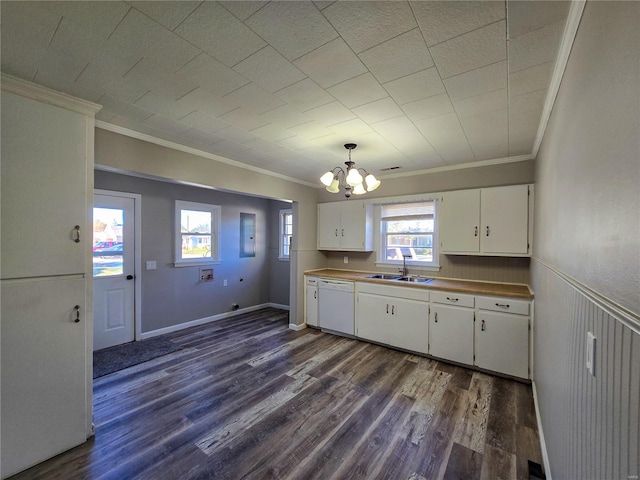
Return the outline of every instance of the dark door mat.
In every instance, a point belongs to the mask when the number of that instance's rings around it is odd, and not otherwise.
[[[142,341],[136,341],[99,350],[93,353],[93,378],[95,379],[123,369],[176,351],[183,348],[163,336],[158,336]]]

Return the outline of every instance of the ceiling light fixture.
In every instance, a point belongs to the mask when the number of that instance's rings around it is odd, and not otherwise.
[[[352,194],[358,195],[375,190],[382,183],[372,175],[362,168],[356,168],[355,163],[351,159],[351,151],[357,147],[355,143],[348,143],[343,146],[349,151],[349,160],[345,162],[346,170],[338,166],[322,175],[320,181],[326,186],[326,190],[331,193],[339,193],[340,187],[344,188],[345,195],[348,199]]]

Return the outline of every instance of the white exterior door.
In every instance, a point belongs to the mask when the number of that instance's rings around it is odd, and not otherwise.
[[[94,336],[93,349],[97,350],[133,341],[135,336],[135,198],[97,193],[94,197],[93,220],[93,274]]]

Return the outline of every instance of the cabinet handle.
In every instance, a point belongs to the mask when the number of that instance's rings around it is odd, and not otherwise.
[[[438,316],[436,311],[435,316],[435,318],[434,319],[436,324],[438,321]]]
[[[338,234],[338,230],[336,227],[335,231],[335,235],[337,238]]]
[[[453,302],[458,302],[459,300],[459,298],[447,297],[446,298],[447,300]]]
[[[341,236],[344,237],[344,229],[341,229]]]
[[[485,321],[484,318],[481,322],[481,331],[485,331]]]
[[[75,305],[74,309],[76,313],[76,317],[74,321],[75,323],[79,323],[80,321],[80,305]]]
[[[389,304],[387,304],[386,307],[386,312],[388,315],[389,311]]]
[[[478,226],[475,226],[474,237],[477,237],[478,235]]]
[[[314,291],[314,299],[317,299],[317,291]]]
[[[393,305],[392,304],[391,314],[394,315],[395,310],[395,306]]]
[[[490,228],[487,224],[486,229],[486,236],[488,237],[490,234]]]
[[[79,225],[75,225],[74,228],[74,236],[75,234],[74,242],[76,243],[80,243],[80,227]]]
[[[509,304],[504,304],[496,303],[494,304],[498,307],[507,309],[511,307],[510,306]]]

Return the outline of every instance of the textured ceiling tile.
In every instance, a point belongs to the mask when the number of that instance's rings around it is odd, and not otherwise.
[[[267,46],[236,65],[233,69],[237,72],[259,85],[266,90],[272,93],[306,78],[305,74],[302,72],[271,47]]]
[[[352,109],[361,119],[368,123],[372,123],[400,116],[404,113],[392,98],[387,97],[382,99],[356,107]]]
[[[197,128],[191,128],[179,136],[183,139],[183,144],[192,145],[200,148],[209,146],[214,142],[215,136],[209,132],[203,131]]]
[[[264,139],[265,138],[255,138],[244,143],[244,145],[250,148],[257,150],[261,152],[268,152],[282,148],[277,144]]]
[[[140,123],[154,114],[149,111],[122,101],[108,95],[103,95],[99,101],[99,103],[104,108],[114,113],[118,116],[129,118],[134,123]]]
[[[415,29],[398,36],[359,54],[359,57],[379,82],[384,83],[419,71],[434,66],[433,61],[419,29]]]
[[[338,38],[305,55],[294,62],[294,64],[322,87],[326,88],[366,72],[366,68],[358,58],[342,39]]]
[[[260,138],[244,129],[235,126],[231,126],[227,128],[216,133],[216,135],[222,136],[227,140],[241,144]]]
[[[474,161],[475,159],[466,139],[465,135],[459,120],[455,113],[451,113],[436,117],[422,120],[416,123],[416,125],[425,138],[433,147],[447,164],[451,164]]]
[[[246,85],[223,97],[224,99],[242,106],[246,107],[257,114],[263,113],[284,104],[284,101],[264,90],[257,85],[252,83]]]
[[[61,16],[72,23],[88,31],[97,38],[106,39],[118,25],[125,16],[130,8],[126,2],[116,1],[86,2],[61,1],[45,1],[36,3],[39,7]],[[5,23],[3,20],[3,28]]]
[[[196,110],[178,119],[180,122],[190,126],[209,133],[213,133],[230,126],[228,123],[198,110]]]
[[[356,115],[338,101],[335,101],[307,111],[304,114],[325,125],[329,125],[349,120],[356,118]]]
[[[124,80],[133,84],[142,85],[151,90],[155,93],[165,98],[172,100],[178,99],[198,86],[199,82],[192,78],[184,76],[179,76],[157,64],[157,62],[144,58],[127,71],[124,77]]]
[[[322,10],[334,3],[335,3],[336,0],[313,0],[313,2],[318,8],[318,9]]]
[[[555,60],[557,55],[564,27],[564,22],[559,22],[521,36],[509,42],[509,72],[511,73]]]
[[[510,39],[514,39],[520,36],[534,31],[554,23],[566,21],[571,3],[570,1],[516,1],[508,0],[508,33]]]
[[[507,62],[503,61],[459,75],[443,80],[452,101],[473,96],[507,87]]]
[[[176,100],[196,110],[200,110],[215,117],[216,117],[241,106],[235,99],[216,96],[204,89],[198,87]]]
[[[509,95],[513,97],[539,90],[543,90],[547,88],[556,62],[548,62],[537,66],[515,72],[509,75]]]
[[[437,1],[412,1],[411,6],[428,45],[432,46],[505,18],[505,1],[457,1],[453,2]]]
[[[416,130],[415,125],[405,116],[395,118],[386,120],[372,124],[371,125],[372,128],[390,142],[393,137],[402,132]]]
[[[221,115],[218,118],[230,124],[246,130],[251,130],[268,124],[269,122],[261,118],[248,107],[244,106]]]
[[[505,30],[506,26],[506,21],[500,21],[452,39],[430,48],[432,56],[443,79],[479,68],[503,60],[507,58]]]
[[[505,109],[492,111],[461,118],[462,125],[474,155],[477,160],[484,160],[507,157],[509,153],[508,148],[508,111]]]
[[[249,83],[249,81],[241,75],[210,56],[203,52],[177,71],[176,70],[175,77],[177,81],[191,82],[206,89],[212,93],[222,96],[231,92]]]
[[[515,97],[510,99],[509,120],[509,155],[517,155],[531,152],[536,135],[546,95],[546,90],[533,92]]]
[[[304,124],[301,124],[288,129],[298,136],[306,140],[312,140],[319,137],[336,133],[334,129],[327,127],[321,123],[316,121],[312,121]]]
[[[42,8],[42,2],[32,2],[4,1],[0,3],[2,19],[2,29],[0,33],[2,41],[2,53],[5,54],[9,43],[10,45],[18,47],[21,43],[29,42],[33,45],[47,46],[53,37],[62,16],[61,14]]]
[[[266,123],[273,123],[283,128],[287,128],[311,121],[313,118],[306,114],[301,112],[297,109],[287,104],[268,111],[260,115],[260,118],[266,121]]]
[[[132,117],[120,115],[115,115],[110,121],[111,124],[123,127],[138,132],[158,137],[159,138],[163,138],[163,135],[159,134],[159,131],[148,125],[143,124],[134,120]]]
[[[298,151],[297,150],[311,147],[314,145],[310,141],[299,136],[294,134],[293,136],[281,139],[276,142],[277,143],[285,148]]]
[[[358,118],[334,124],[330,126],[335,130],[344,138],[354,137],[360,135],[373,132],[373,130],[364,122]]]
[[[285,128],[278,125],[273,124],[270,124],[251,130],[251,133],[272,142],[276,142],[294,136],[294,134]]]
[[[113,97],[125,102],[132,103],[143,95],[148,91],[148,85],[127,81],[120,72],[125,71],[133,65],[121,64],[115,58],[113,63],[109,61],[95,62],[90,63],[82,72],[76,81],[79,84],[97,90],[102,91]]]
[[[400,105],[446,92],[444,86],[436,68],[430,68],[385,84],[384,88],[388,91],[390,96]]]
[[[174,101],[162,97],[150,91],[148,91],[141,97],[134,102],[134,105],[171,119],[177,120],[185,116],[193,111],[192,108]]]
[[[175,29],[176,33],[187,40],[205,51],[226,65],[231,67],[262,48],[266,45],[264,41],[230,13],[222,6],[214,2],[203,2],[200,6]]]
[[[368,73],[343,82],[327,89],[327,91],[349,108],[353,108],[365,104],[387,97],[388,95],[385,90],[370,73]]]
[[[231,140],[223,140],[218,142],[217,142],[211,146],[211,151],[215,154],[234,160],[240,161],[243,157],[243,155],[251,149],[241,144]]]
[[[177,26],[197,8],[200,3],[199,1],[135,1],[129,2],[131,6],[139,10],[157,22],[171,30],[175,29]],[[105,4],[110,2],[101,2]]]
[[[425,160],[429,160],[430,166],[433,166],[431,161],[435,159],[440,160],[438,155],[430,144],[426,140],[422,134],[415,128],[413,129],[399,132],[393,137],[395,138],[389,140],[399,151],[408,157],[414,159],[421,158]]]
[[[229,1],[220,1],[219,3],[222,5],[240,20],[244,21],[247,19],[262,7],[268,3],[267,1],[260,1],[244,0],[240,1],[234,0]]]
[[[154,59],[168,68],[175,70],[186,63],[200,53],[198,49],[188,42],[163,27],[135,9],[131,9],[109,38],[108,43],[113,48],[119,51],[133,52],[142,57]]]
[[[299,110],[304,111],[332,102],[334,98],[312,80],[309,77],[274,93],[274,94]]]
[[[269,3],[249,18],[246,23],[250,28],[264,39],[288,60],[293,60],[338,37],[337,33],[312,2],[286,2],[276,1]]]
[[[345,2],[337,2],[324,9],[323,13],[335,28],[357,54],[363,51],[410,30],[417,26],[414,16],[407,2],[373,1],[349,1]]]
[[[73,79],[68,77],[61,77],[46,69],[39,69],[33,81],[38,84],[43,85],[58,91],[63,92],[75,97],[84,99],[96,103],[105,92],[103,91],[99,91],[73,81]]]
[[[445,93],[402,105],[402,109],[407,116],[412,120],[415,121],[442,115],[448,113],[452,113],[454,109],[448,95]]]
[[[473,116],[494,111],[506,111],[508,102],[507,93],[507,89],[502,89],[491,92],[459,100],[453,102],[455,110],[460,118]]]
[[[187,125],[178,122],[158,114],[155,114],[150,117],[144,120],[143,123],[157,129],[176,135],[180,135],[192,128]]]

